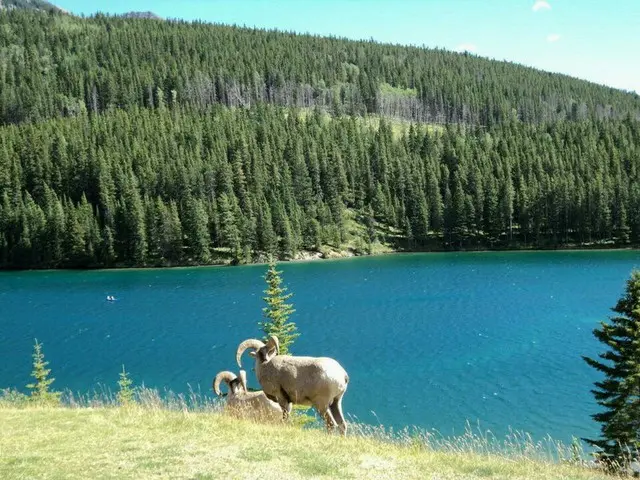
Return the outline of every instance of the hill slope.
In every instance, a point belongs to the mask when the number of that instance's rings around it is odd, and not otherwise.
[[[0,0],[0,10],[5,9],[27,9],[49,11],[62,12],[62,10],[54,5],[46,1],[42,0]]]
[[[482,455],[464,449],[457,453],[443,453],[420,447],[417,439],[413,448],[394,446],[369,438],[328,436],[325,432],[305,431],[292,427],[262,425],[234,420],[215,414],[177,412],[158,410],[104,408],[92,409],[20,409],[0,408],[0,420],[3,426],[3,434],[0,438],[0,478],[64,477],[69,479],[110,476],[135,479],[160,476],[171,478],[252,478],[270,479],[331,478],[359,478],[522,479],[534,480],[571,478],[578,480],[611,478],[586,469],[531,460],[521,457]]]
[[[202,24],[99,16],[87,19],[16,9],[0,13],[0,52],[5,60],[0,81],[0,184],[0,268],[120,267],[253,262],[273,253],[284,259],[399,250],[621,246],[640,245],[640,129],[640,96],[514,65],[441,51]],[[407,118],[439,123],[413,125]]]
[[[7,74],[0,78],[0,123],[14,123],[75,114],[84,107],[96,113],[112,108],[151,107],[161,101],[201,107],[217,103],[232,106],[248,106],[259,101],[306,108],[317,106],[348,114],[372,113],[425,122],[448,122],[489,125],[515,118],[526,122],[619,118],[631,114],[635,119],[640,113],[640,96],[556,74],[551,74],[514,64],[444,51],[205,24],[173,21],[150,24],[141,20],[100,15],[86,19],[37,15],[27,10],[14,10],[0,14],[0,48],[7,48]]]

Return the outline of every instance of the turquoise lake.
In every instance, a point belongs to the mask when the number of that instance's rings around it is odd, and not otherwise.
[[[401,428],[410,424],[447,435],[464,433],[466,421],[501,437],[511,429],[529,432],[538,440],[546,435],[567,442],[573,436],[596,436],[599,428],[589,417],[597,408],[589,391],[598,374],[581,359],[581,355],[594,356],[603,349],[590,332],[611,314],[633,267],[640,267],[640,251],[578,251],[574,252],[499,252],[407,254],[345,260],[281,264],[285,283],[294,294],[295,319],[302,334],[293,348],[296,354],[335,357],[352,378],[344,402],[345,412],[357,421]],[[239,341],[259,336],[265,265],[238,267],[187,268],[155,270],[0,272],[0,388],[15,387],[24,390],[29,378],[34,337],[41,341],[55,381],[54,387],[84,393],[104,385],[114,389],[123,363],[136,384],[182,392],[192,388],[212,397],[211,381],[217,370],[237,370],[234,357]],[[251,370],[251,358],[244,356],[244,368]],[[115,295],[117,302],[106,302],[107,295]],[[255,377],[250,375],[251,386],[258,387]]]

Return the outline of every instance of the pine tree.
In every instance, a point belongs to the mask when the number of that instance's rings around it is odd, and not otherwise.
[[[49,388],[55,379],[49,377],[51,370],[45,367],[50,363],[45,361],[43,352],[42,351],[42,345],[36,339],[35,341],[33,357],[33,369],[31,376],[35,378],[35,382],[27,385],[27,388],[31,390],[31,397],[34,401],[43,402],[58,402],[61,395],[61,392],[50,391]]]
[[[221,215],[221,240],[222,246],[230,249],[234,261],[239,261],[240,257],[240,232],[238,226],[237,210],[231,200],[226,194],[222,194],[219,203]]]
[[[626,293],[612,310],[620,315],[613,317],[609,323],[601,322],[601,326],[593,331],[594,336],[601,342],[608,346],[608,350],[598,356],[606,362],[583,357],[588,364],[605,375],[605,379],[594,383],[596,387],[592,392],[597,402],[604,410],[591,416],[601,424],[601,439],[597,440],[584,439],[590,444],[600,449],[598,456],[607,466],[614,469],[624,467],[640,453],[640,271],[634,271],[627,283]]]
[[[122,367],[122,372],[120,372],[119,377],[118,384],[119,390],[117,394],[117,399],[120,404],[124,406],[131,404],[134,400],[134,390],[132,387],[133,383],[125,369],[124,364]]]
[[[268,204],[266,203],[266,199],[263,198],[263,201],[258,211],[258,214],[256,222],[256,228],[258,240],[257,244],[259,249],[271,254],[275,253],[277,246],[277,237],[274,231],[272,223],[272,218]]]
[[[263,316],[267,319],[263,322],[259,322],[259,325],[262,329],[265,335],[265,342],[270,336],[274,335],[278,338],[280,347],[280,354],[285,355],[289,353],[289,348],[298,336],[296,323],[289,321],[289,316],[295,312],[292,304],[284,303],[292,297],[293,293],[286,293],[287,288],[281,286],[282,281],[281,274],[283,272],[277,270],[277,264],[273,257],[270,257],[267,274],[264,277],[268,287],[264,292],[266,295],[263,299],[267,305],[263,310]]]
[[[210,236],[208,226],[209,221],[205,207],[202,201],[189,196],[186,203],[185,214],[185,231],[187,234],[187,245],[189,253],[195,261],[201,264],[205,264],[211,262],[210,241]]]
[[[308,250],[312,250],[319,251],[322,245],[321,228],[320,224],[316,218],[310,216],[306,217],[304,230],[303,235],[303,247]]]

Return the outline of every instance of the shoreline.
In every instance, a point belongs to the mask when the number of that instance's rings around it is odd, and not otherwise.
[[[299,264],[338,261],[343,261],[352,259],[380,257],[402,255],[435,254],[458,254],[513,253],[528,253],[561,252],[566,253],[587,252],[640,251],[640,246],[596,246],[580,247],[571,245],[551,248],[488,248],[449,250],[444,249],[436,250],[394,250],[382,251],[370,254],[357,254],[351,249],[346,249],[339,252],[333,251],[329,257],[325,257],[322,253],[305,250],[297,253],[298,257],[284,260],[278,259],[277,264]],[[226,262],[209,264],[195,264],[152,266],[127,266],[72,268],[33,268],[27,269],[15,268],[0,269],[0,274],[23,272],[84,272],[91,271],[100,272],[123,271],[166,270],[205,268],[218,268],[262,266],[268,265],[268,261],[261,258],[256,262],[234,264],[230,261]]]

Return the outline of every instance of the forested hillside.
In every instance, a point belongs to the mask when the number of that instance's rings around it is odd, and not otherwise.
[[[457,122],[488,125],[514,118],[530,123],[569,119],[622,119],[629,113],[636,119],[640,114],[640,97],[586,82],[517,65],[443,51],[380,44],[196,23],[144,20],[102,16],[88,19],[23,10],[14,10],[0,15],[0,123],[14,123],[105,111],[111,108],[152,107],[162,102],[203,107],[216,103],[247,107],[257,102],[303,107],[320,106],[330,108],[336,113],[356,114],[375,113],[424,122]]]
[[[514,65],[449,52],[181,22],[105,17],[79,19],[64,14],[14,10],[0,13],[0,217],[0,268],[36,268],[205,264],[228,259],[237,262],[252,261],[267,252],[289,259],[301,250],[319,251],[329,244],[338,250],[349,241],[365,253],[381,240],[401,249],[524,248],[607,243],[640,244],[640,98],[636,95]]]
[[[440,132],[411,127],[406,135],[394,136],[387,121],[375,129],[351,117],[330,118],[317,112],[302,118],[294,112],[260,105],[249,110],[217,108],[204,113],[178,107],[109,112],[101,116],[54,120],[32,125],[6,127],[0,130],[0,232],[0,264],[6,266],[77,266],[209,263],[214,248],[223,247],[237,260],[251,259],[254,252],[273,252],[287,258],[301,249],[316,250],[324,244],[339,245],[346,239],[345,209],[354,209],[369,227],[378,222],[399,228],[405,236],[405,248],[510,245],[542,246],[616,239],[617,243],[640,242],[640,185],[638,181],[640,150],[640,123],[629,120],[621,122],[565,122],[533,126],[517,122],[481,129],[452,126]],[[365,242],[375,242],[374,228]]]

